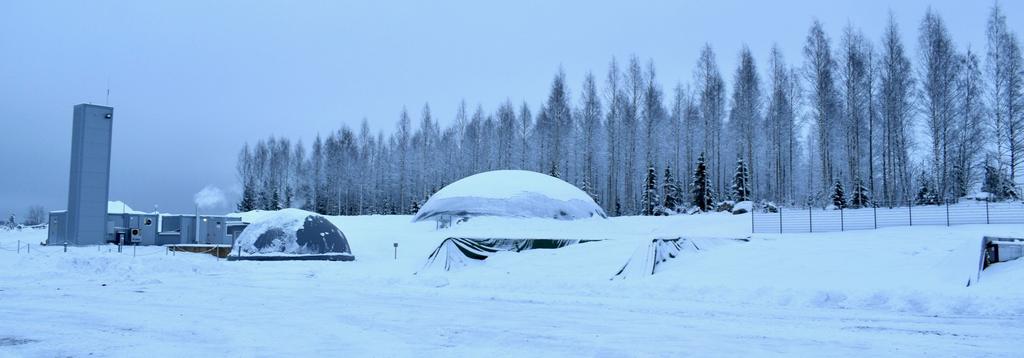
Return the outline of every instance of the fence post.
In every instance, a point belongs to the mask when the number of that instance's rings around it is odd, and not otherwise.
[[[17,248],[17,253],[20,254],[20,240],[18,240],[17,245],[18,245]]]
[[[839,208],[840,212],[841,226],[841,232],[844,231],[845,231],[844,222],[844,213],[843,206],[840,206]]]
[[[874,229],[876,229],[878,228],[877,219],[877,205],[872,204],[873,213],[873,217]]]
[[[809,217],[809,232],[813,233],[813,217],[812,212],[814,208],[812,208],[814,207],[809,205],[808,207]]]
[[[907,226],[912,226],[913,222],[912,215],[912,210],[913,202],[908,200],[908,204],[909,220],[909,225]]]
[[[63,252],[67,252],[68,243],[66,240],[63,245]]]
[[[989,198],[985,198],[985,202],[986,218],[986,224],[990,224],[989,207]]]
[[[780,225],[779,229],[779,233],[782,234],[783,232],[783,226],[782,207],[780,206],[778,207],[779,221],[779,225]]]
[[[750,212],[751,216],[751,232],[754,233],[755,233],[755,229],[754,220],[755,220],[754,215],[753,204]]]
[[[946,221],[947,227],[950,226],[949,207],[949,199],[947,199],[945,200],[946,208]]]

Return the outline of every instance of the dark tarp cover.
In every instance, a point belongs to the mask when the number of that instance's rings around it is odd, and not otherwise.
[[[485,239],[463,238],[447,238],[434,250],[428,258],[424,268],[437,267],[445,271],[449,271],[463,267],[474,261],[481,261],[486,259],[491,255],[500,251],[519,252],[536,249],[556,249],[571,245],[598,240],[571,240],[549,239]]]
[[[674,259],[684,251],[696,252],[702,250],[695,243],[683,238],[674,238],[670,239],[654,239],[645,247],[641,247],[620,270],[616,273],[614,278],[625,278],[631,276],[641,276],[652,275],[657,272],[658,266],[667,261]]]
[[[696,253],[725,242],[738,241],[749,241],[745,239],[693,239],[681,238],[653,239],[647,244],[638,248],[626,263],[615,275],[612,279],[619,278],[639,277],[652,275],[658,272],[659,266],[678,257],[684,253]]]

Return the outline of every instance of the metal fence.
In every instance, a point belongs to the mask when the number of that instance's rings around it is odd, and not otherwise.
[[[872,207],[836,209],[812,208],[786,208],[780,207],[774,212],[757,209],[751,216],[751,228],[753,233],[799,233],[875,229],[883,227],[926,225],[941,225],[946,226],[968,224],[1024,224],[1024,202],[1019,201],[1007,202],[993,202],[971,201],[949,202],[937,205],[913,205],[907,202],[900,205],[890,205],[876,204]]]

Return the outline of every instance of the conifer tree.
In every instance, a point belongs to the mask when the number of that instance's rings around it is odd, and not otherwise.
[[[680,199],[679,186],[672,174],[670,166],[666,166],[663,182],[663,189],[664,199],[661,212],[662,214],[669,215],[677,212]]]
[[[268,209],[271,210],[281,210],[282,208],[281,203],[281,199],[278,191],[276,190],[272,190],[272,192]]]
[[[1012,181],[1007,178],[1007,180],[1003,181],[1003,186],[1002,191],[1004,198],[1012,200],[1016,200],[1021,198],[1021,197],[1017,190]]]
[[[741,157],[737,159],[737,167],[732,186],[733,196],[734,200],[738,202],[750,200],[750,174],[746,164]]]
[[[656,172],[653,166],[649,166],[647,172],[644,188],[641,201],[641,215],[646,216],[651,216],[655,215],[655,209],[657,205],[657,195],[656,191],[657,187],[657,181]]]
[[[327,215],[328,213],[329,202],[327,196],[323,194],[326,193],[326,188],[321,184],[317,185],[319,189],[317,190],[320,194],[315,197],[315,212],[322,215]]]
[[[256,208],[263,210],[272,210],[270,205],[271,205],[272,200],[267,190],[261,190],[258,194]]]
[[[241,199],[237,206],[238,212],[248,212],[256,209],[256,200],[255,185],[251,180],[246,182],[243,188],[243,194]]]
[[[708,211],[713,209],[714,195],[710,180],[708,176],[704,153],[701,153],[697,161],[693,177],[693,205],[702,211]]]
[[[853,194],[851,199],[850,208],[861,208],[870,206],[870,198],[868,189],[863,185],[862,181],[859,178],[855,180],[855,184]]]
[[[283,206],[284,208],[288,208],[292,207],[292,201],[294,197],[294,192],[291,186],[286,186],[284,190],[284,197]]]
[[[1010,199],[1015,199],[1019,198],[1018,194],[1013,185],[1012,181],[1009,177],[1006,172],[1002,171],[991,165],[985,165],[985,176],[981,190],[990,195],[993,200],[1000,201]]]
[[[842,185],[839,181],[836,181],[833,187],[833,192],[831,197],[833,205],[838,209],[842,209],[846,207],[845,191]]]
[[[999,199],[1002,185],[1001,180],[1001,176],[997,168],[990,164],[985,164],[985,176],[981,190],[989,194],[992,198],[997,200]]]
[[[938,205],[938,199],[937,194],[933,188],[932,183],[927,173],[922,173],[920,180],[919,189],[915,197],[915,205]]]

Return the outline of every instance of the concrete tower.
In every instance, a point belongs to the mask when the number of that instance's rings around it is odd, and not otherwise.
[[[113,108],[109,107],[89,104],[78,104],[74,108],[72,143],[67,212],[66,239],[69,244],[78,245],[102,244],[106,238],[111,149]]]

